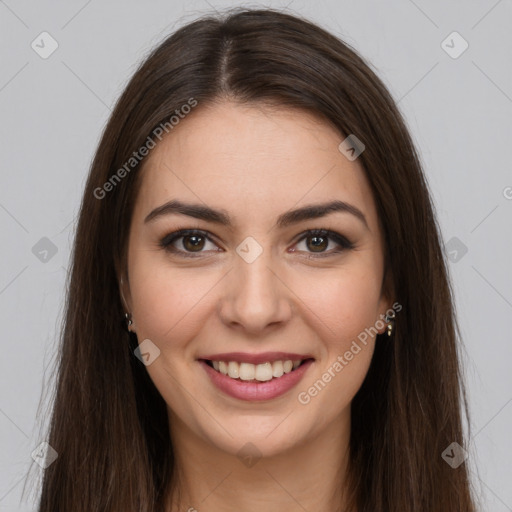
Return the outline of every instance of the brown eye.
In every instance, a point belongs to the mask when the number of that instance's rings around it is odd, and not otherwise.
[[[200,256],[204,252],[208,252],[208,247],[205,247],[207,243],[211,244],[213,250],[218,251],[218,246],[213,243],[207,233],[199,230],[184,229],[169,234],[160,241],[160,246],[171,253],[181,256],[190,257]]]
[[[314,252],[320,252],[324,251],[327,247],[329,242],[327,237],[322,236],[318,236],[314,235],[316,236],[309,236],[305,239],[311,241],[311,244],[307,243],[306,244],[308,248],[309,249],[310,249]]]
[[[205,238],[199,235],[188,235],[182,237],[183,241],[182,242],[183,246],[186,250],[191,252],[200,251],[203,249],[205,242]]]
[[[298,249],[299,252],[304,252],[310,255],[310,257],[315,257],[315,252],[317,257],[325,257],[335,255],[354,248],[354,244],[350,242],[347,238],[340,234],[326,229],[316,229],[305,232],[296,245],[304,244],[305,249]],[[328,250],[329,246],[332,242],[333,247]]]
[[[178,256],[189,257],[199,257],[205,253],[205,256],[213,250],[215,252],[222,252],[209,236],[207,232],[193,229],[182,229],[169,234],[162,239],[159,244],[165,250]],[[297,251],[309,254],[311,258],[316,254],[317,257],[322,257],[333,256],[347,250],[353,249],[354,246],[347,238],[340,234],[326,229],[307,230],[296,244],[297,245],[304,244],[305,248]],[[211,244],[212,248],[207,248],[207,243]],[[333,247],[327,250],[332,243]],[[181,239],[181,243],[177,242]],[[292,252],[296,252],[295,248]]]

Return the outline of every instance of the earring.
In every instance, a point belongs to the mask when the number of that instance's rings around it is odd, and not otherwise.
[[[133,322],[131,314],[127,313],[125,313],[125,317],[128,331],[132,332],[131,331],[131,327],[133,324]]]
[[[387,329],[387,333],[388,337],[391,337],[394,325],[394,321],[393,320],[395,317],[395,312],[393,311],[392,310],[390,315],[386,314],[385,319],[387,323],[388,321]]]

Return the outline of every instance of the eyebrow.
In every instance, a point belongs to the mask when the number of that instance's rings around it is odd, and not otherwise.
[[[342,212],[351,214],[361,221],[369,231],[369,227],[365,215],[356,207],[343,201],[337,200],[329,202],[309,205],[296,209],[288,211],[280,215],[276,223],[276,227],[283,228],[307,220],[320,218],[335,212]],[[230,216],[226,210],[217,210],[201,204],[186,203],[178,200],[172,200],[151,211],[144,219],[144,223],[150,222],[162,216],[174,214],[179,214],[188,216],[228,227],[232,227],[233,223]]]

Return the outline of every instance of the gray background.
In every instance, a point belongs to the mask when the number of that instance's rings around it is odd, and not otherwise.
[[[2,240],[0,275],[0,313],[3,330],[0,369],[0,511],[34,511],[29,490],[20,504],[26,474],[31,464],[36,478],[44,471],[32,461],[31,452],[42,442],[49,397],[41,391],[50,380],[63,304],[65,282],[75,218],[88,168],[111,107],[143,56],[174,29],[211,9],[239,5],[285,7],[312,19],[353,45],[373,66],[400,105],[420,152],[435,202],[444,239],[451,259],[450,267],[457,300],[458,316],[465,342],[464,354],[471,413],[470,467],[485,509],[494,512],[512,511],[511,425],[512,415],[511,341],[512,295],[511,259],[512,179],[510,159],[512,104],[512,9],[511,0],[461,1],[392,0],[388,2],[323,0],[242,4],[238,2],[158,0],[152,2],[81,0],[63,2],[0,0],[0,72],[1,146],[0,221]],[[48,31],[60,46],[45,60],[30,45],[44,31]],[[461,41],[448,36],[456,30],[470,46],[455,59],[446,52],[460,52]]]

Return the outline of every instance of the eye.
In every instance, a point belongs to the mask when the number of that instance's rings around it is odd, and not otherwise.
[[[305,251],[317,255],[309,256],[309,258],[313,257],[325,257],[342,252],[344,250],[354,249],[354,246],[347,238],[340,234],[326,229],[313,229],[305,232],[296,245],[298,245],[304,241]],[[329,246],[331,241],[333,241],[335,248],[327,252],[326,251]]]
[[[192,254],[204,252],[205,244],[208,242],[213,245],[213,251],[217,246],[213,244],[213,243],[208,235],[205,231],[194,229],[181,229],[165,236],[160,242],[160,246],[166,250],[184,257],[196,257]],[[181,239],[182,239],[180,243],[176,244],[176,242]],[[176,247],[176,245],[181,246],[181,248]]]
[[[195,258],[199,256],[201,253],[206,252],[205,248],[208,243],[212,244],[211,250],[217,252],[221,252],[218,247],[212,240],[207,232],[196,229],[181,229],[165,236],[160,242],[160,246],[166,250],[179,256]],[[314,229],[303,232],[301,237],[295,245],[296,246],[304,241],[305,250],[292,249],[292,252],[310,252],[308,258],[325,257],[340,253],[344,250],[353,249],[354,246],[347,238],[340,234],[326,229]],[[334,247],[327,252],[331,242],[334,242]]]

